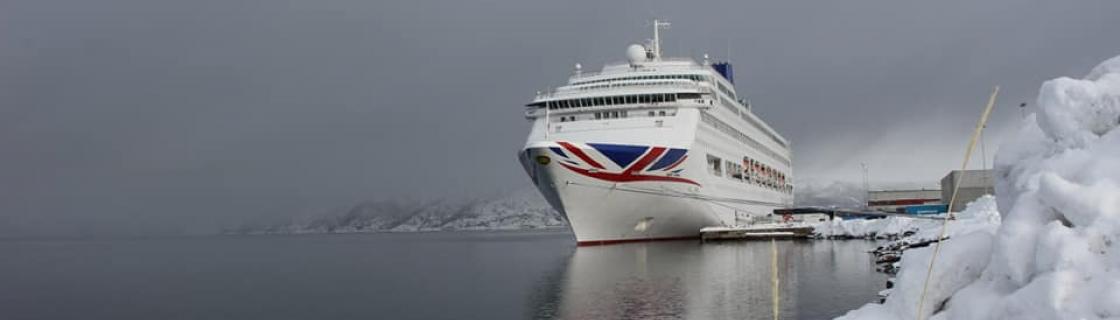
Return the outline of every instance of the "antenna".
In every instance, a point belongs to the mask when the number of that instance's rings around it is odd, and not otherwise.
[[[664,22],[654,19],[653,24],[654,29],[653,48],[653,53],[654,59],[659,60],[661,56],[660,37],[660,31],[663,27],[667,30],[670,26],[670,22]]]
[[[726,50],[725,61],[730,62],[731,60],[731,53],[730,38],[728,37],[729,38],[725,38],[725,48]]]

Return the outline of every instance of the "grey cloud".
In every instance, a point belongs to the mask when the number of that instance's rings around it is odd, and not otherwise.
[[[794,141],[797,179],[855,180],[860,162],[869,162],[876,181],[933,181],[958,163],[964,140],[992,86],[1003,85],[1003,99],[991,125],[990,148],[1016,123],[1018,102],[1032,100],[1041,81],[1060,75],[1082,76],[1094,63],[1119,53],[1116,1],[943,1],[928,3],[881,1],[669,2],[607,1],[549,2],[521,1],[326,1],[12,0],[0,5],[0,153],[0,235],[79,235],[207,232],[247,222],[276,220],[344,207],[363,199],[461,197],[525,187],[527,181],[513,157],[528,128],[521,107],[534,92],[562,82],[575,62],[591,68],[622,58],[624,45],[647,38],[646,20],[655,14],[675,23],[666,35],[669,54],[698,56],[706,52],[735,62],[739,90],[748,94],[760,115]]]

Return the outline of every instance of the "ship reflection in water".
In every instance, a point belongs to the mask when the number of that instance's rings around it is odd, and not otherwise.
[[[769,241],[710,243],[683,241],[625,244],[596,247],[573,247],[571,233],[550,231],[534,232],[459,232],[266,236],[217,236],[120,239],[58,239],[0,240],[0,314],[4,320],[33,319],[468,319],[771,319],[771,246]],[[855,240],[851,241],[778,241],[782,319],[818,319],[835,317],[872,300],[885,283],[885,276],[874,272],[868,253],[874,242]]]
[[[772,319],[771,246],[770,241],[734,242],[700,244],[693,241],[678,241],[577,248],[560,275],[544,281],[542,291],[549,293],[532,300],[536,318],[589,319],[640,319],[663,318],[706,319]],[[883,288],[887,276],[875,272],[873,264],[866,252],[875,247],[872,241],[777,241],[781,319],[814,319],[835,317],[877,298],[876,293]]]

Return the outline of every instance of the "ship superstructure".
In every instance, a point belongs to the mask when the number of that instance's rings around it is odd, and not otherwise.
[[[701,228],[711,226],[738,226],[764,219],[776,208],[791,206],[793,197],[791,157],[789,142],[753,113],[748,100],[736,94],[732,66],[727,62],[712,63],[705,54],[701,63],[689,58],[662,58],[660,46],[660,30],[667,23],[654,21],[654,38],[645,45],[635,44],[627,48],[628,62],[604,65],[600,72],[584,72],[579,64],[566,84],[538,94],[527,106],[526,116],[533,124],[520,159],[527,172],[549,203],[567,218],[579,244],[588,244],[697,237]]]

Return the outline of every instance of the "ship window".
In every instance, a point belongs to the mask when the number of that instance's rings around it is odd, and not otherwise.
[[[730,161],[726,161],[726,168],[730,175],[730,178],[741,181],[743,177],[742,171],[742,166],[738,164],[734,163]]]
[[[601,113],[597,112],[595,113],[594,114],[594,118],[597,120],[602,118],[602,117]]]
[[[682,100],[689,99],[699,99],[701,94],[697,93],[677,93],[677,98]]]
[[[615,111],[611,112],[611,117],[613,118],[617,118],[619,117],[619,113],[618,111]]]
[[[713,156],[709,154],[707,157],[708,169],[711,174],[718,176],[722,176],[722,170],[721,166],[722,162],[720,158]]]
[[[662,110],[663,111],[659,111],[659,116],[666,116],[666,112]]]
[[[653,111],[649,111],[648,114],[649,117],[651,117],[655,116],[655,112]]]
[[[621,101],[622,97],[618,96],[614,96],[616,97],[612,97],[613,104],[622,104],[623,102]]]
[[[631,104],[637,103],[637,96],[630,95],[632,96],[627,96],[627,102]]]
[[[628,112],[625,110],[624,110],[620,112],[621,116],[621,117],[625,118],[628,117]]]
[[[597,98],[595,98],[595,105],[598,106],[604,105],[604,99],[601,97]]]

